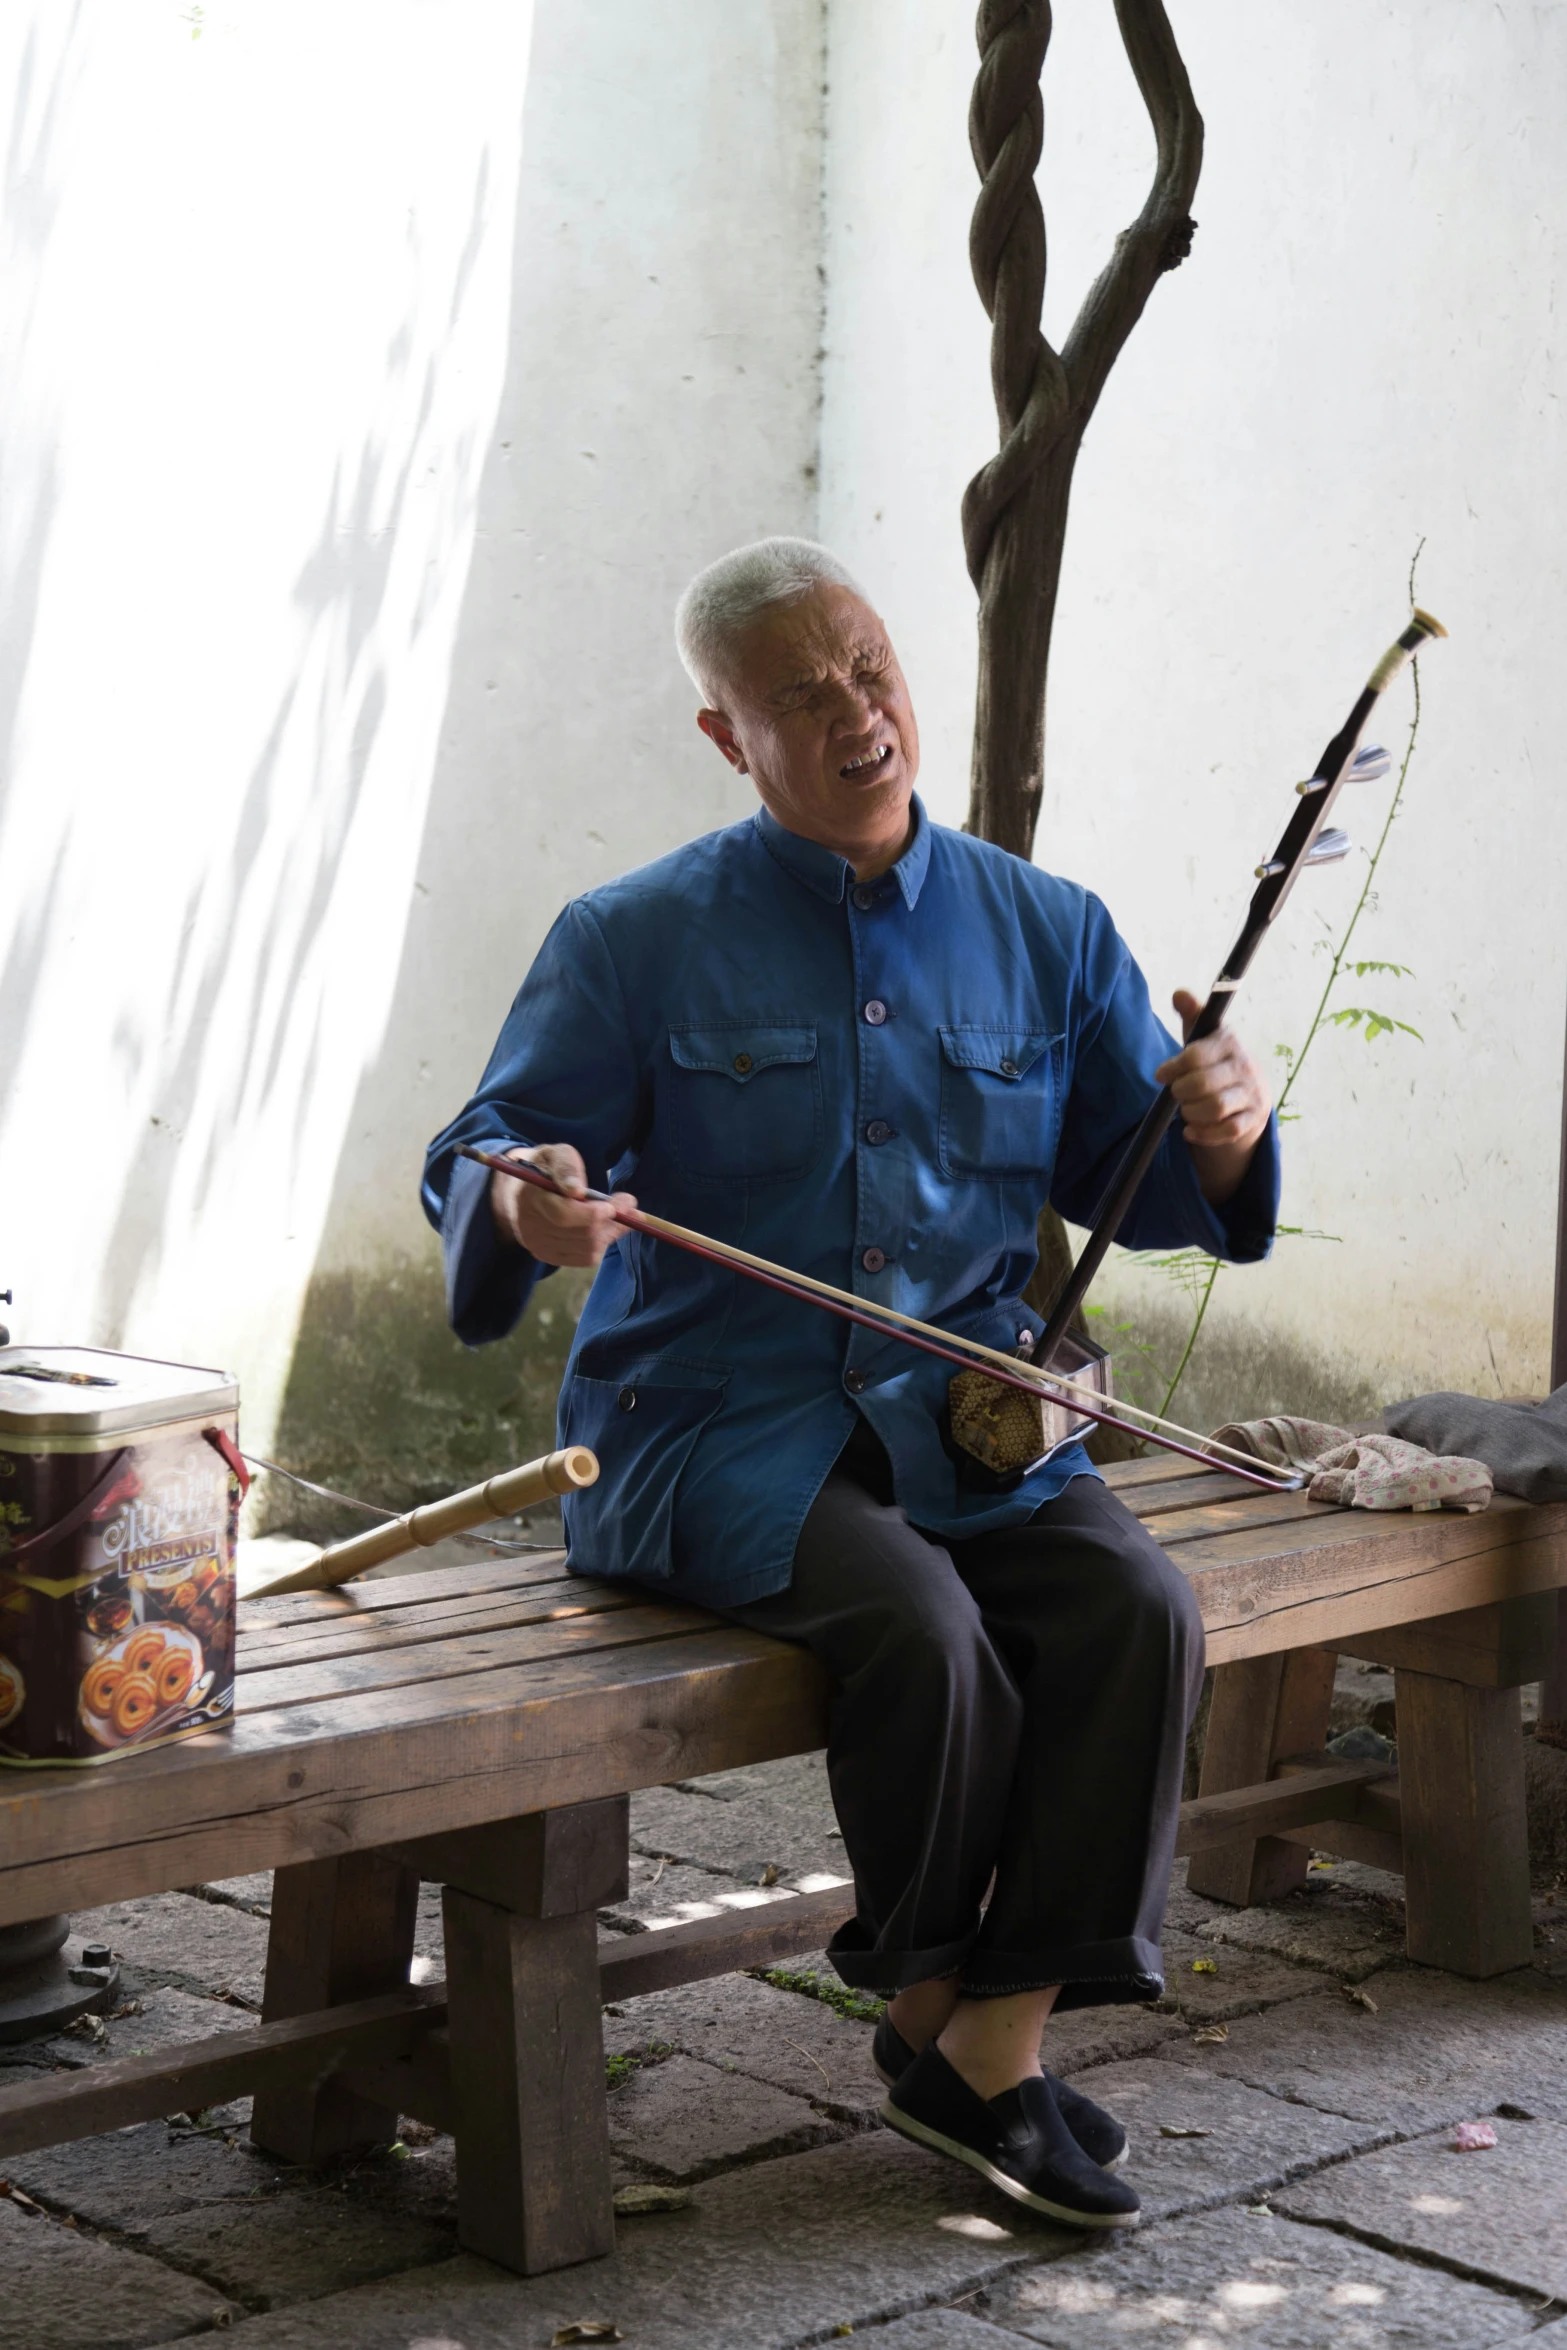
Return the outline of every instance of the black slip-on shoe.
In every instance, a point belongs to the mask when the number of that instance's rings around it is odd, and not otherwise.
[[[1129,2139],[1123,2126],[1110,2114],[1085,2095],[1047,2071],[1044,2076],[1050,2086],[1058,2111],[1068,2130],[1086,2156],[1107,2171],[1118,2170],[1125,2162],[1129,2152]]]
[[[889,2016],[885,2012],[875,2027],[872,2045],[872,2063],[880,2079],[890,2090],[915,2061],[915,2052],[892,2024]]]
[[[1053,2074],[1045,2072],[1059,2112],[1073,2138],[1089,2159],[1107,2170],[1119,2169],[1127,2159],[1130,2144],[1124,2128],[1105,2110]],[[872,2063],[883,2083],[891,2089],[915,2061],[915,2052],[884,2014],[876,2026],[872,2046]]]
[[[1136,2225],[1140,2216],[1139,2198],[1125,2182],[1113,2177],[1083,2153],[1062,2118],[1050,2086],[1043,2077],[1031,2077],[990,2102],[981,2098],[931,2043],[908,2067],[880,2109],[881,2118],[901,2134],[967,2165],[1017,2202],[1071,2228],[1104,2229]]]

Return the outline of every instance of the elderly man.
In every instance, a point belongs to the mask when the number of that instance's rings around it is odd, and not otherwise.
[[[891,2126],[973,2167],[1021,2203],[1080,2227],[1134,2223],[1138,2197],[1113,2171],[1126,2142],[1115,2120],[1041,2068],[1041,2036],[1051,2008],[1155,1998],[1186,1732],[1201,1678],[1203,1635],[1187,1585],[1073,1445],[1002,1490],[970,1482],[941,1433],[948,1366],[618,1228],[585,1188],[634,1182],[660,1212],[912,1315],[1010,1351],[1042,1327],[1022,1304],[1042,1200],[1085,1222],[1156,1085],[1169,1081],[1183,1109],[1121,1230],[1125,1243],[1257,1260],[1272,1244],[1278,1185],[1277,1133],[1260,1073],[1229,1032],[1178,1050],[1103,907],[1083,890],[930,820],[914,793],[920,749],[910,694],[879,617],[843,566],[811,542],[774,539],[735,551],[694,580],[677,612],[678,649],[702,699],[697,725],[760,797],[755,815],[575,900],[558,918],[516,1000],[476,1095],[431,1149],[423,1199],[445,1242],[452,1326],[474,1345],[510,1331],[538,1277],[553,1266],[598,1266],[560,1398],[560,1437],[598,1452],[601,1481],[565,1504],[574,1567],[634,1579],[814,1650],[837,1684],[827,1764],[858,1906],[830,1953],[844,1981],[890,1998],[874,2044]],[[461,1141],[534,1159],[576,1196],[561,1200],[452,1156]]]

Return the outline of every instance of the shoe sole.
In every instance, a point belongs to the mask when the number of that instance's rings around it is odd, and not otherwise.
[[[1138,2226],[1141,2212],[1090,2214],[1038,2195],[988,2161],[979,2151],[943,2134],[895,2107],[889,2098],[879,2109],[879,2117],[897,2132],[971,2168],[1011,2199],[1068,2227],[1097,2230]]]
[[[1121,2148],[1113,2158],[1099,2166],[1107,2172],[1116,2172],[1123,2168],[1129,2158],[1130,2150],[1130,2141],[1124,2138]],[[887,2072],[881,2064],[873,2058],[873,2068],[884,2085],[890,2090],[896,2087],[899,2076]]]

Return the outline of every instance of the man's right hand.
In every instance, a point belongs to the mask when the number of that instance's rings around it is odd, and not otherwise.
[[[526,1250],[540,1262],[551,1266],[596,1267],[619,1232],[612,1213],[616,1207],[635,1207],[634,1195],[616,1192],[612,1200],[587,1200],[586,1168],[578,1150],[567,1144],[512,1149],[503,1155],[535,1166],[573,1196],[562,1198],[495,1171],[490,1177],[490,1206],[495,1225],[503,1239]]]

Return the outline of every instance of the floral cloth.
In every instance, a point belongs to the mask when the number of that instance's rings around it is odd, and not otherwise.
[[[1275,1466],[1313,1470],[1308,1493],[1313,1500],[1366,1509],[1434,1510],[1444,1507],[1473,1512],[1486,1507],[1494,1490],[1491,1472],[1482,1462],[1459,1455],[1435,1455],[1403,1439],[1379,1433],[1357,1435],[1348,1429],[1289,1415],[1278,1415],[1250,1422],[1230,1424],[1214,1432],[1217,1439]]]

